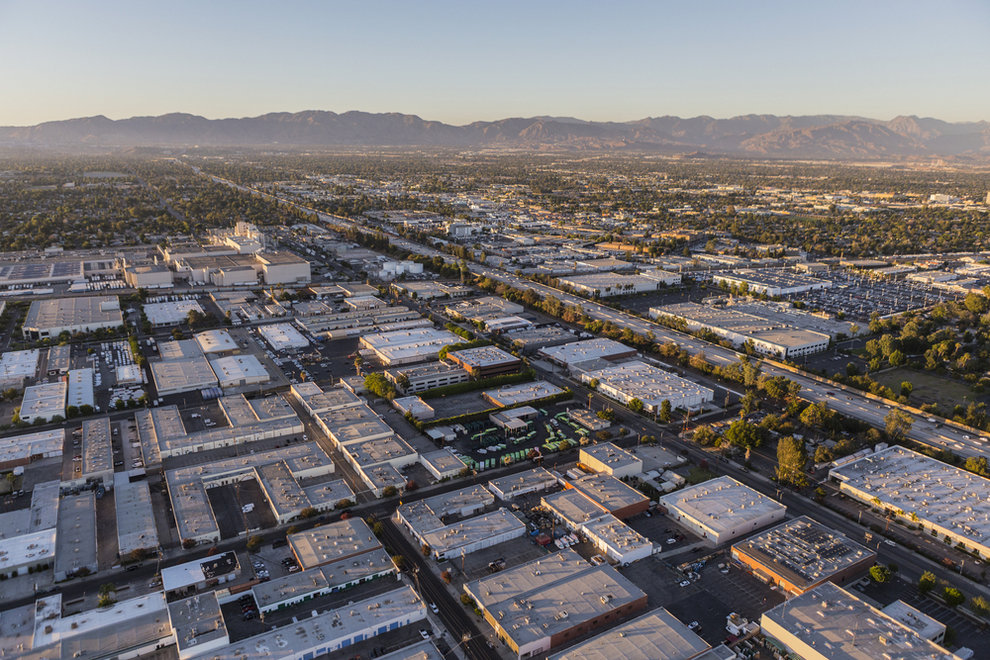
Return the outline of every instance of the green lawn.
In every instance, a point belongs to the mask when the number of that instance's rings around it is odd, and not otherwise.
[[[926,403],[937,403],[943,410],[950,410],[957,404],[966,405],[973,401],[987,401],[987,394],[975,394],[968,384],[929,372],[915,370],[908,368],[900,368],[874,375],[875,380],[891,388],[895,394],[899,394],[901,382],[908,381],[915,385],[908,403],[916,406]]]

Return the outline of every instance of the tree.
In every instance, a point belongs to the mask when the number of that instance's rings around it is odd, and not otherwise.
[[[616,419],[616,415],[614,409],[609,408],[598,411],[596,414],[600,419],[607,421],[612,422]]]
[[[778,463],[776,474],[779,481],[801,487],[807,485],[807,479],[804,471],[804,467],[807,461],[807,454],[804,442],[788,435],[779,439],[777,447],[777,457]]]
[[[762,436],[759,428],[749,422],[740,419],[735,421],[729,426],[724,435],[725,440],[733,446],[744,448],[752,448],[759,447],[762,441]]]
[[[754,390],[751,389],[746,392],[741,401],[740,416],[744,417],[759,408],[759,399]]]
[[[958,588],[946,586],[942,596],[948,606],[952,607],[956,607],[964,602],[965,602],[965,597]]]
[[[254,535],[249,538],[246,543],[246,547],[248,551],[253,552],[261,547],[263,541],[260,536]]]
[[[374,372],[369,374],[365,378],[364,385],[369,391],[377,396],[388,399],[393,399],[396,394],[395,388],[385,377],[382,373]]]
[[[384,488],[382,492],[382,497],[392,497],[396,495],[398,491],[395,486],[389,485]]]
[[[913,384],[909,381],[902,381],[900,385],[900,391],[903,396],[909,397],[913,391]]]
[[[892,441],[897,442],[902,440],[906,437],[912,426],[912,419],[908,414],[898,409],[893,409],[884,417],[885,425],[885,430]]]
[[[934,588],[937,583],[937,579],[935,575],[929,571],[924,571],[919,580],[918,585],[919,591],[923,594],[930,592]]]
[[[643,401],[637,398],[633,398],[627,403],[627,407],[632,411],[638,413],[642,412],[644,408],[644,404]]]
[[[197,543],[196,540],[187,538],[182,541],[182,547],[187,550],[195,547]]]
[[[317,515],[317,511],[314,507],[310,506],[311,507],[306,507],[300,511],[300,517],[306,519],[311,518]]]
[[[891,577],[891,572],[889,568],[881,564],[874,564],[869,570],[869,575],[874,582],[882,584],[888,582]]]
[[[990,475],[990,469],[988,469],[988,459],[983,456],[978,457],[971,457],[967,458],[964,465],[965,469],[978,475],[986,477]]]
[[[710,426],[706,425],[700,425],[694,430],[692,438],[696,442],[704,446],[709,446],[713,444],[717,438],[716,434]]]
[[[827,408],[823,402],[809,404],[802,412],[799,418],[800,422],[807,427],[819,429],[823,428],[830,419],[831,413]]]
[[[666,423],[670,421],[672,412],[672,406],[670,400],[664,399],[661,403],[658,415],[660,421]]]

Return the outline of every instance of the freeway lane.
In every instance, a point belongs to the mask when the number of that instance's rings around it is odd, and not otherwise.
[[[551,295],[564,302],[582,307],[593,319],[608,321],[621,328],[628,328],[639,334],[653,333],[657,342],[673,342],[693,354],[703,352],[710,363],[721,366],[736,362],[743,354],[629,314],[545,285],[521,278],[504,270],[468,262],[467,267],[473,274],[485,277],[522,289],[530,288],[544,296]],[[822,401],[832,410],[879,428],[885,428],[884,418],[894,404],[875,401],[858,390],[827,381],[822,381],[807,373],[783,368],[771,363],[763,362],[762,372],[772,376],[784,376],[801,385],[801,396],[810,401]],[[964,458],[975,456],[990,456],[990,436],[967,427],[929,422],[927,416],[904,410],[913,422],[907,437],[920,444],[949,451]],[[220,177],[209,176],[214,181],[316,214],[321,221],[335,228],[348,227],[361,228],[360,224],[344,218],[324,213],[293,200],[245,187]],[[393,244],[414,253],[430,257],[440,257],[448,263],[458,263],[458,258],[404,238],[386,229],[377,229],[389,237]]]

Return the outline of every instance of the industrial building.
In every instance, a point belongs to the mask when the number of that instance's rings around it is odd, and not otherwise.
[[[109,417],[101,417],[83,420],[80,431],[81,447],[80,454],[82,460],[74,461],[75,472],[71,477],[63,474],[63,482],[66,487],[77,487],[89,483],[101,483],[109,487],[113,482],[114,471],[110,421]]]
[[[602,660],[609,657],[618,660],[691,660],[704,654],[710,647],[707,643],[664,608],[658,608],[556,654],[549,656],[548,660]]]
[[[67,389],[66,404],[66,408],[73,407],[78,410],[84,406],[92,408],[95,406],[94,384],[94,368],[86,368],[69,370],[66,377]]]
[[[43,383],[25,388],[22,401],[18,415],[22,421],[31,424],[38,420],[50,421],[57,416],[64,419],[68,386],[66,381],[57,381],[49,383]]]
[[[186,357],[149,362],[152,377],[158,396],[166,396],[186,392],[197,391],[218,386],[217,377],[207,358],[201,354]]]
[[[257,357],[251,353],[241,355],[234,355],[217,358],[209,361],[210,366],[216,376],[220,387],[226,389],[267,383],[271,378],[267,370]]]
[[[915,608],[902,600],[896,600],[882,609],[883,613],[889,616],[915,632],[921,637],[940,645],[944,642],[947,626],[941,622]]]
[[[753,293],[776,297],[791,295],[832,287],[830,281],[811,277],[805,274],[788,272],[781,270],[762,270],[743,269],[728,273],[714,273],[713,278],[714,282],[728,286],[735,286]]]
[[[606,628],[616,621],[644,608],[647,603],[647,595],[609,565],[592,566],[572,550],[568,549],[465,584],[463,589],[479,606],[485,619],[520,659],[537,656],[599,628]]]
[[[31,531],[21,534],[0,539],[0,576],[11,577],[28,573],[41,567],[51,566],[54,562],[56,551],[56,538],[57,530],[53,527]]]
[[[505,407],[516,406],[536,401],[564,393],[564,390],[546,381],[540,380],[531,382],[503,386],[495,389],[483,391],[482,397],[492,404],[498,407]]]
[[[580,448],[579,463],[598,473],[603,473],[618,478],[634,476],[643,472],[643,463],[641,459],[609,442],[604,442]]]
[[[786,511],[785,506],[728,476],[722,476],[682,490],[660,497],[659,504],[667,509],[667,515],[696,534],[716,545],[722,544],[783,519]]]
[[[929,660],[955,657],[949,652],[850,592],[829,582],[824,582],[815,589],[793,598],[763,613],[760,622],[762,632],[769,643],[786,654],[806,660],[876,660],[880,658],[896,658],[900,660]]]
[[[444,312],[449,316],[457,320],[464,320],[483,323],[491,318],[499,318],[518,314],[524,311],[523,306],[498,297],[488,296],[446,305]]]
[[[519,496],[548,490],[558,485],[558,481],[552,474],[542,467],[532,469],[492,480],[488,484],[488,488],[495,496],[504,501],[508,502]]]
[[[649,413],[658,412],[664,400],[669,401],[672,409],[698,410],[714,399],[714,391],[684,378],[637,360],[600,369],[580,370],[579,375],[580,380],[587,383],[597,382],[597,390],[603,394],[624,404],[628,404],[635,399],[643,402],[643,410]]]
[[[765,582],[775,585],[792,595],[799,595],[816,587],[826,580],[841,585],[860,578],[876,560],[876,553],[841,534],[803,515],[732,545],[731,555],[738,563]]]
[[[67,344],[59,344],[48,348],[46,360],[47,366],[47,374],[54,376],[63,375],[67,373],[71,366],[71,345]]]
[[[287,401],[279,395],[248,400],[244,395],[232,395],[219,398],[220,409],[227,421],[227,426],[218,425],[201,431],[188,431],[183,423],[177,406],[173,405],[138,410],[135,415],[139,439],[142,445],[142,454],[146,465],[157,465],[165,458],[260,440],[299,437],[304,433],[304,426]]]
[[[658,550],[647,538],[637,532],[614,516],[608,515],[586,523],[581,530],[600,552],[614,562],[623,566],[648,557]]]
[[[440,480],[451,478],[458,476],[466,467],[463,461],[454,454],[449,449],[445,448],[436,451],[420,454],[420,462],[431,474],[435,479]]]
[[[62,456],[65,440],[65,430],[60,428],[7,437],[0,437],[0,469],[6,470],[35,461],[47,458],[53,458]]]
[[[546,509],[551,512],[564,523],[570,531],[580,531],[585,524],[600,519],[609,514],[607,510],[583,495],[580,491],[573,489],[568,489],[544,496],[541,500],[541,505]]]
[[[22,327],[23,338],[34,340],[56,337],[65,331],[71,334],[92,332],[99,329],[111,329],[123,327],[123,319],[118,298],[114,296],[86,296],[80,297],[37,300],[32,302]]]
[[[301,619],[291,625],[291,629],[280,627],[216,649],[211,657],[222,658],[243,658],[276,657],[288,660],[301,660],[323,657],[384,632],[425,620],[427,616],[426,606],[411,586],[404,586],[397,589]]]
[[[40,352],[37,348],[26,350],[4,352],[0,358],[0,385],[3,389],[12,388],[20,389],[28,379],[34,378],[37,374]]]
[[[258,326],[258,334],[277,352],[282,352],[298,350],[308,347],[310,342],[290,323],[277,323]]]
[[[382,545],[365,521],[359,517],[354,517],[288,535],[287,539],[289,547],[300,567],[305,570],[313,569],[325,565],[352,560],[372,551],[381,549]]]
[[[463,368],[474,378],[483,378],[503,374],[517,372],[522,364],[521,359],[494,346],[481,346],[455,351],[451,351],[447,353],[446,359]]]
[[[569,482],[568,486],[577,490],[587,498],[619,519],[626,519],[644,512],[648,510],[650,500],[642,493],[616,478],[607,474],[599,474],[587,475]]]
[[[179,660],[186,660],[218,650],[229,644],[229,636],[216,591],[211,591],[168,603],[168,617],[173,633]]]
[[[81,569],[94,574],[98,569],[97,540],[96,531],[96,501],[93,491],[85,491],[81,494],[62,498],[59,504],[55,550],[54,575],[56,582],[75,576]]]
[[[200,348],[203,354],[209,355],[214,354],[221,354],[233,352],[238,350],[238,345],[227,330],[221,330],[220,329],[196,333],[194,337]]]
[[[384,375],[392,383],[404,394],[415,394],[436,388],[468,381],[470,377],[467,371],[461,367],[441,362],[434,362],[429,364],[389,369],[385,370]]]
[[[450,492],[401,505],[396,511],[396,520],[402,524],[422,543],[424,534],[446,526],[444,519],[450,516],[464,517],[478,513],[494,503],[494,496],[481,485],[474,485]]]
[[[422,399],[418,396],[414,396],[398,397],[392,400],[392,404],[401,415],[408,415],[418,420],[427,420],[432,419],[435,415],[435,410]]]
[[[562,277],[558,279],[558,285],[595,298],[634,294],[660,290],[661,286],[680,284],[681,274],[657,270],[642,274],[622,274],[614,272],[608,272]]]
[[[270,613],[294,606],[320,596],[341,591],[357,585],[393,574],[398,580],[398,571],[389,554],[381,547],[344,561],[333,562],[311,569],[293,573],[254,585],[252,591],[262,617]]]
[[[424,546],[429,548],[434,558],[438,561],[461,556],[524,536],[527,532],[526,525],[510,511],[502,507],[494,511],[445,526],[427,533],[423,535]]]
[[[539,411],[530,406],[523,406],[506,410],[502,410],[489,414],[489,420],[499,428],[511,434],[518,434],[529,430],[530,426],[528,420],[536,419],[539,415]]]
[[[143,479],[131,482],[126,473],[121,472],[114,475],[114,497],[117,527],[118,553],[123,559],[137,552],[155,550],[158,546],[158,535],[148,481]]]
[[[638,354],[636,350],[613,340],[604,338],[597,338],[587,340],[577,341],[559,346],[543,348],[538,354],[556,364],[571,368],[578,364],[592,360],[603,360],[616,361],[634,357]]]
[[[144,304],[143,309],[149,323],[156,327],[171,326],[187,323],[189,313],[194,311],[200,314],[206,313],[196,300],[182,300],[170,301]]]
[[[693,302],[685,302],[650,309],[650,317],[656,319],[672,319],[679,323],[683,323],[685,328],[692,331],[708,331],[726,339],[737,347],[749,342],[757,352],[782,358],[788,358],[820,352],[828,349],[831,339],[830,335],[774,320],[770,320],[740,311],[731,307],[704,306]]]
[[[290,252],[284,251],[262,252],[256,255],[257,260],[265,285],[290,284],[305,284],[311,282],[311,268],[309,262]]]
[[[166,595],[183,595],[215,585],[233,581],[240,574],[240,565],[235,552],[228,551],[212,555],[179,564],[161,568],[162,589]]]
[[[886,510],[909,524],[916,526],[984,558],[990,558],[990,503],[984,495],[990,490],[990,480],[902,447],[893,446],[832,469],[829,478],[838,481],[840,492],[865,504]]]
[[[144,264],[142,265],[130,265],[123,268],[124,281],[132,288],[156,289],[172,287],[174,274],[165,264]]]
[[[511,342],[513,348],[527,354],[532,353],[541,348],[557,346],[578,340],[576,336],[568,330],[552,325],[545,325],[536,327],[517,329],[504,334],[504,339]]]
[[[442,347],[461,341],[459,337],[446,330],[439,330],[432,327],[423,327],[411,329],[377,333],[361,336],[360,343],[362,347],[371,350],[380,361],[387,367],[436,359]]]
[[[165,479],[179,536],[184,540],[199,542],[217,542],[220,538],[220,531],[206,489],[254,478],[261,486],[275,519],[281,523],[300,516],[307,507],[322,511],[332,510],[341,499],[353,499],[353,493],[341,481],[321,482],[314,485],[302,486],[301,481],[332,475],[335,467],[324,451],[314,442],[305,442],[271,450],[244,454],[231,458],[165,471]]]

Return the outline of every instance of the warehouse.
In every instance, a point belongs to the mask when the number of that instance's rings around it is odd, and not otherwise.
[[[569,331],[552,325],[541,326],[510,331],[503,337],[511,343],[513,348],[527,354],[532,353],[541,348],[557,346],[578,340],[576,336]]]
[[[824,582],[815,589],[787,601],[763,613],[760,622],[761,629],[770,644],[793,656],[809,660],[876,660],[880,658],[897,658],[901,660],[925,660],[954,657],[947,650],[928,640],[853,594],[829,582]]]
[[[510,501],[517,497],[527,494],[548,490],[558,485],[558,481],[552,474],[542,467],[538,467],[533,469],[492,480],[488,484],[488,489],[503,501]]]
[[[24,422],[31,424],[38,420],[50,421],[56,416],[64,418],[68,385],[64,380],[50,383],[43,383],[25,388],[21,406],[18,414],[20,419]]]
[[[308,347],[310,342],[290,323],[277,323],[259,326],[258,332],[273,349],[278,352],[294,351]]]
[[[217,377],[208,360],[203,354],[192,357],[151,362],[149,366],[158,396],[164,396],[216,387],[218,383]]]
[[[590,521],[583,526],[583,532],[601,553],[619,565],[624,566],[654,554],[654,544],[614,516],[605,516],[596,520]]]
[[[225,623],[216,591],[211,591],[168,603],[169,622],[173,632],[179,660],[189,660],[194,657],[216,651],[229,645],[229,634]]]
[[[258,469],[269,464],[279,464],[288,468],[295,483],[301,485],[300,480],[326,476],[334,472],[334,466],[324,451],[313,441],[267,451],[243,454],[236,457],[167,471],[165,477],[178,533],[181,539],[199,542],[214,542],[220,540],[220,531],[206,491],[209,487],[221,486],[247,479],[259,479]],[[296,507],[310,506],[318,510],[330,510],[339,500],[353,498],[353,493],[336,481],[302,487],[308,502],[295,502]],[[281,512],[273,509],[279,502],[268,500],[276,518]]]
[[[436,451],[426,453],[420,455],[420,462],[431,474],[435,479],[440,480],[452,478],[458,476],[466,467],[462,460],[455,455],[448,449],[444,448]]]
[[[409,396],[405,397],[398,397],[392,400],[392,404],[401,415],[408,415],[417,420],[427,420],[432,419],[435,415],[435,410],[422,399],[418,396]]]
[[[114,477],[114,498],[116,514],[118,549],[119,556],[126,559],[134,552],[155,550],[158,546],[158,535],[149,486],[147,480],[131,481],[126,473],[117,473]]]
[[[382,547],[365,553],[354,559],[324,565],[313,569],[300,571],[254,585],[252,591],[262,617],[267,614],[299,604],[320,596],[344,590],[381,577],[394,574],[398,577],[396,566],[386,551]]]
[[[0,539],[0,576],[11,577],[28,573],[40,567],[51,566],[54,562],[56,547],[56,528],[42,529]]]
[[[123,327],[123,318],[117,296],[86,296],[82,297],[38,300],[32,302],[22,327],[23,338],[35,340],[56,337],[65,331],[71,334],[92,332],[99,329],[111,329]]]
[[[410,585],[301,619],[291,625],[291,635],[285,626],[253,636],[215,650],[213,658],[258,658],[264,649],[267,656],[296,660],[323,657],[384,632],[425,620],[427,616],[426,606]]]
[[[681,274],[662,271],[655,271],[648,274],[633,275],[608,272],[564,277],[557,279],[560,286],[595,298],[617,296],[656,291],[663,285],[673,285],[681,282]],[[659,277],[653,275],[659,273]]]
[[[491,390],[487,390],[482,393],[483,398],[494,405],[500,407],[510,407],[537,401],[564,393],[562,389],[546,381],[541,380],[531,382],[504,386]]]
[[[568,529],[572,531],[579,531],[589,522],[600,519],[609,514],[607,510],[589,499],[576,489],[568,489],[542,497],[541,505],[565,523]]]
[[[519,658],[533,657],[565,644],[596,629],[609,627],[612,623],[646,607],[647,595],[609,565],[592,566],[572,550],[568,549],[463,585],[465,592],[476,601],[488,623]]]
[[[770,297],[777,297],[807,292],[831,287],[831,282],[811,277],[804,274],[794,273],[781,270],[762,270],[742,269],[730,274],[722,273],[713,274],[713,282],[730,287],[735,286],[752,293],[766,295]]]
[[[200,332],[195,334],[194,339],[198,344],[203,354],[219,354],[232,352],[238,350],[237,342],[233,340],[229,332],[225,330],[209,330],[211,331]]]
[[[763,495],[728,476],[723,476],[661,497],[659,503],[667,509],[667,515],[715,545],[727,542],[783,519],[787,507]]]
[[[669,401],[672,409],[698,410],[714,399],[714,391],[694,382],[640,361],[631,361],[609,367],[579,372],[579,377],[582,382],[593,384],[597,382],[597,390],[603,394],[627,405],[634,400],[643,402],[643,410],[649,413],[659,412],[663,401]]]
[[[579,463],[598,473],[603,473],[618,478],[634,476],[643,472],[643,462],[639,458],[609,442],[604,442],[581,448],[579,455]]]
[[[597,338],[570,343],[554,347],[548,347],[540,350],[538,354],[556,364],[571,368],[575,365],[592,360],[602,359],[612,361],[635,357],[637,354],[636,350],[613,340],[604,338]]]
[[[902,447],[893,446],[833,469],[828,476],[838,482],[842,493],[863,503],[890,512],[905,521],[939,537],[946,538],[970,552],[976,552],[984,558],[990,558],[990,504],[985,495],[990,489],[990,480]]]
[[[462,350],[447,352],[447,359],[463,368],[474,378],[483,378],[497,375],[517,372],[522,363],[521,359],[494,346],[481,346]]]
[[[285,284],[305,284],[311,281],[311,270],[310,263],[304,259],[288,251],[278,251],[274,252],[263,252],[255,255],[266,285]]]
[[[63,375],[67,373],[71,366],[71,346],[67,344],[52,346],[48,348],[46,361],[47,365],[47,373],[50,375]]]
[[[920,636],[937,644],[943,644],[948,626],[943,623],[924,613],[902,600],[896,600],[883,608],[882,612],[918,634]]]
[[[86,483],[93,483],[100,482],[109,487],[112,483],[114,471],[110,421],[109,416],[92,419],[83,420],[81,428],[81,461],[75,462],[78,470],[74,480],[70,480],[63,477],[63,481],[70,481],[74,487]]]
[[[616,478],[607,474],[596,474],[585,476],[570,482],[569,486],[577,490],[590,500],[610,513],[617,518],[626,519],[644,512],[648,510],[650,500],[640,492]]]
[[[26,380],[34,378],[37,374],[40,352],[37,348],[26,350],[5,352],[0,359],[0,385],[3,389],[12,388],[20,389]]]
[[[194,311],[200,314],[205,314],[203,309],[196,300],[178,300],[174,301],[144,304],[143,310],[149,322],[155,327],[172,326],[186,323],[190,312]]]
[[[467,371],[460,367],[441,362],[435,362],[419,366],[403,367],[385,370],[384,375],[391,382],[404,394],[415,394],[436,388],[468,381],[470,377]]]
[[[96,524],[96,501],[93,491],[85,491],[81,494],[62,498],[59,506],[55,553],[54,575],[56,581],[62,581],[76,575],[81,569],[93,573],[98,571]]]
[[[731,307],[704,306],[690,301],[650,309],[650,317],[656,319],[672,319],[678,323],[683,323],[685,328],[692,331],[709,331],[728,340],[738,347],[749,342],[758,353],[784,358],[788,358],[820,352],[829,348],[831,337],[827,334],[764,318],[743,312]]]
[[[145,265],[133,265],[123,268],[124,281],[132,288],[156,289],[163,288],[171,288],[173,284],[173,272],[163,264],[149,264]]]
[[[526,525],[507,509],[500,508],[495,511],[454,523],[423,534],[423,545],[430,548],[433,556],[438,562],[450,558],[458,557],[524,536],[527,532]]]
[[[341,387],[335,387],[325,391],[312,381],[306,381],[291,385],[290,390],[293,395],[304,407],[312,417],[326,412],[342,410],[364,405],[365,401],[351,391]]]
[[[53,429],[21,435],[6,437],[0,437],[0,469],[6,470],[21,465],[25,465],[33,461],[49,458],[53,458],[62,456],[65,440],[65,429]]]
[[[210,365],[218,380],[220,387],[224,389],[266,383],[271,379],[269,373],[256,356],[251,354],[222,357],[210,360]]]
[[[177,593],[186,593],[209,587],[216,584],[221,584],[233,581],[240,572],[240,565],[235,552],[229,551],[192,560],[181,564],[161,568],[162,588],[166,595],[173,595]]]
[[[67,375],[67,394],[66,407],[74,407],[78,409],[84,406],[88,406],[92,409],[95,405],[94,388],[94,370],[91,368],[83,368],[69,371]]]
[[[461,338],[446,330],[438,330],[432,327],[417,328],[365,335],[360,338],[360,346],[372,350],[382,364],[388,367],[436,359],[441,348],[448,345],[458,343]]]
[[[519,314],[525,310],[523,306],[498,297],[488,296],[466,301],[445,306],[445,314],[457,320],[465,320],[473,322],[484,322],[491,318],[497,318]]]
[[[532,326],[532,322],[525,318],[513,315],[488,319],[484,323],[484,328],[491,333],[499,334]]]
[[[877,556],[875,552],[849,539],[843,535],[803,515],[733,545],[731,551],[733,559],[767,583],[777,586],[791,595],[800,595],[827,581],[840,585],[859,578],[873,565]]]
[[[445,526],[444,518],[451,516],[463,517],[478,513],[494,503],[494,496],[481,485],[474,485],[454,491],[400,505],[396,511],[396,519],[408,528],[410,532],[421,543],[425,543],[424,535]]]
[[[301,568],[307,570],[334,563],[353,560],[371,551],[381,549],[382,545],[365,521],[358,516],[288,535],[287,539],[290,549]]]
[[[560,653],[549,656],[549,660],[602,660],[609,657],[618,660],[690,660],[698,657],[710,648],[706,642],[664,608],[659,608],[613,628]]]

